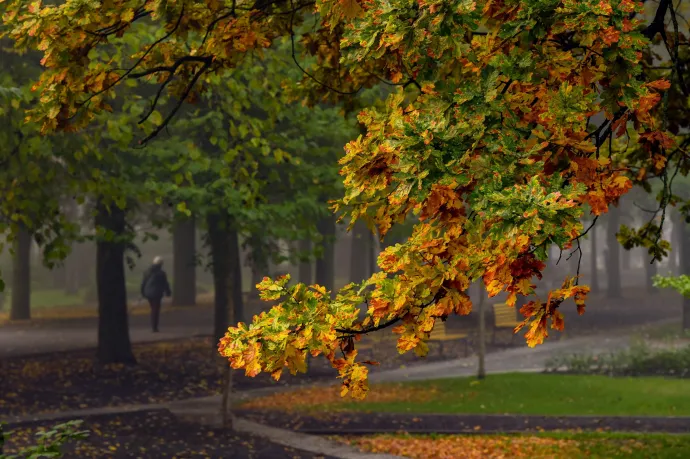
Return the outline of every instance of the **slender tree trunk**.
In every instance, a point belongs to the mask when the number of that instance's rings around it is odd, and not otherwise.
[[[230,267],[230,239],[228,235],[228,219],[220,215],[212,214],[208,216],[208,230],[211,254],[211,258],[214,288],[214,336],[216,343],[225,335],[229,325],[230,302],[232,298],[231,293],[233,279]]]
[[[679,275],[683,273],[683,266],[681,248],[684,235],[683,229],[686,224],[681,214],[675,208],[671,209],[672,229],[672,248],[670,253],[671,257],[671,267],[674,275]]]
[[[608,298],[619,298],[621,294],[620,251],[620,245],[615,237],[620,227],[620,209],[614,205],[609,208],[609,213],[607,233],[607,250],[608,256],[606,269],[608,274],[607,279],[607,294]]]
[[[22,224],[15,240],[13,262],[10,320],[29,320],[31,317],[30,305],[31,285],[30,267],[31,263],[31,246],[32,242],[31,235]]]
[[[486,344],[486,320],[484,308],[486,294],[483,287],[483,283],[482,278],[478,280],[479,297],[477,307],[478,305],[479,323],[479,337],[478,360],[478,371],[477,376],[479,380],[484,379],[486,375],[485,366]]]
[[[234,324],[245,321],[242,287],[242,275],[240,254],[239,237],[237,230],[233,228],[228,231],[229,245],[229,257],[230,267],[232,274],[232,282],[231,287],[232,291],[231,298],[233,302],[233,307],[232,314],[230,318],[230,324]]]
[[[224,337],[230,323],[234,323],[236,319],[234,315],[236,311],[237,291],[241,294],[241,288],[237,287],[238,281],[241,286],[241,274],[232,271],[240,271],[238,234],[232,226],[231,221],[227,216],[212,214],[207,217],[215,293],[214,298],[214,348],[220,339]],[[233,372],[224,358],[217,357],[223,372],[223,386],[220,413],[223,426],[232,428],[232,417],[230,411],[230,403],[233,381]],[[234,304],[230,304],[231,300]]]
[[[313,282],[313,264],[311,260],[307,261],[300,261],[299,266],[299,282],[305,283],[307,285],[311,285]],[[303,253],[311,253],[312,249],[312,244],[311,240],[307,239],[303,239],[299,241],[299,251]]]
[[[597,226],[596,225],[589,230],[591,241],[591,276],[590,287],[592,293],[599,293],[600,289],[599,281],[598,268],[597,257],[598,259],[597,236]]]
[[[334,287],[335,280],[334,265],[334,242],[332,239],[335,235],[335,216],[330,216],[319,221],[319,231],[324,237],[323,245],[324,247],[322,256],[316,262],[316,283],[323,286],[328,290],[332,292]]]
[[[84,270],[83,264],[79,261],[80,244],[73,242],[70,253],[65,259],[60,269],[63,274],[63,280],[62,287],[66,295],[77,295],[80,289],[80,271]],[[78,208],[77,203],[73,200],[67,200],[63,206],[65,216],[72,222],[76,222],[78,218]]]
[[[175,306],[194,306],[196,302],[196,223],[194,217],[176,223],[173,233],[173,269],[172,304]]]
[[[350,271],[350,282],[358,283],[370,276],[371,272],[370,261],[369,262],[370,254],[373,250],[371,247],[371,233],[364,222],[360,220],[355,222],[352,232],[351,256]]]
[[[369,249],[368,253],[369,273],[370,275],[378,271],[378,267],[377,262],[378,255],[377,246],[378,248],[377,239],[377,233],[371,232],[370,230],[369,235]]]
[[[98,322],[98,340],[97,359],[102,364],[116,363],[135,364],[136,360],[132,351],[129,333],[124,259],[125,243],[120,240],[98,240],[96,247],[96,275],[99,317]],[[97,205],[96,227],[112,232],[116,238],[125,235],[125,211],[114,205],[108,210],[100,201]]]
[[[683,223],[681,226],[682,230],[682,235],[680,247],[680,256],[683,272],[683,274],[690,275],[690,229],[687,224]],[[683,330],[690,330],[690,298],[684,296],[683,300],[682,319],[682,324]]]
[[[260,267],[257,267],[255,263],[251,263],[251,284],[250,297],[255,300],[260,298],[260,295],[256,285],[261,282],[262,278],[270,273],[260,271]]]

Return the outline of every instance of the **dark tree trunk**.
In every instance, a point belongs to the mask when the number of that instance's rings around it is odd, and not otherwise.
[[[196,249],[195,245],[196,235],[196,226],[194,217],[176,223],[173,232],[173,269],[172,304],[175,306],[194,306],[196,303]]]
[[[358,283],[368,278],[371,273],[370,258],[369,254],[373,251],[371,247],[371,233],[364,222],[360,220],[355,222],[352,233],[350,272],[350,282]]]
[[[378,271],[377,258],[378,258],[377,247],[377,243],[376,239],[378,234],[370,231],[369,234],[369,248],[368,255],[369,271],[369,275],[370,275]]]
[[[335,216],[330,216],[319,221],[317,226],[322,236],[324,236],[323,245],[323,251],[322,255],[316,262],[316,274],[315,279],[316,283],[324,287],[328,290],[332,292],[334,287],[335,280],[334,265],[334,238],[336,229]]]
[[[304,283],[307,285],[311,285],[313,281],[313,264],[311,260],[307,261],[300,261],[299,266],[299,282]],[[311,254],[312,248],[312,244],[311,240],[307,239],[303,239],[299,241],[298,250],[303,254]]]
[[[598,270],[597,257],[598,253],[597,244],[597,227],[595,223],[595,226],[591,228],[589,232],[591,240],[591,276],[590,287],[592,293],[599,293],[600,289],[599,282]]]
[[[231,228],[228,233],[229,243],[230,268],[232,272],[232,289],[233,313],[231,317],[231,324],[234,325],[238,322],[243,322],[245,319],[242,289],[242,276],[240,252],[239,236],[236,228]]]
[[[680,248],[680,258],[683,274],[690,275],[690,229],[687,224],[681,216],[681,222],[680,226],[682,233]],[[683,330],[690,330],[690,298],[685,297],[683,298],[682,321]]]
[[[259,282],[260,283],[264,276],[270,273],[264,272],[258,267],[257,267],[255,263],[251,263],[251,281],[250,298],[255,300],[259,298],[260,294],[256,286]]]
[[[607,233],[607,264],[606,268],[607,274],[607,294],[608,298],[619,298],[621,294],[620,251],[620,245],[615,237],[620,227],[620,209],[612,205],[609,209],[609,213]]]
[[[97,358],[100,364],[116,363],[135,364],[136,360],[132,351],[129,333],[125,273],[125,262],[124,258],[125,244],[122,240],[98,240],[96,246],[96,277],[99,315],[98,322],[98,341]],[[96,227],[112,232],[117,239],[125,235],[125,211],[114,205],[109,210],[100,202],[96,206],[97,214],[95,219]]]
[[[80,260],[81,248],[80,244],[73,242],[70,253],[65,259],[61,269],[64,274],[62,287],[67,295],[75,295],[79,292],[81,284],[81,277],[80,273],[84,268],[84,263]],[[73,222],[77,221],[78,210],[77,203],[73,200],[68,200],[63,207],[66,218]]]
[[[13,258],[13,268],[11,300],[10,320],[29,320],[31,316],[30,306],[31,284],[30,268],[31,260],[31,235],[22,224],[16,237],[14,248],[15,252]]]
[[[235,243],[231,234],[231,221],[227,216],[212,214],[207,217],[214,288],[214,337],[217,341],[224,337],[230,324],[233,320],[234,306],[231,302],[235,299],[234,286],[237,280],[233,272],[235,254],[232,247]],[[236,231],[234,237],[238,237]]]

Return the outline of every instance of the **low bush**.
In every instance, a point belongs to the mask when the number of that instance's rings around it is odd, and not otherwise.
[[[36,434],[36,444],[22,449],[16,454],[7,454],[3,453],[3,447],[11,438],[12,432],[5,432],[2,425],[0,425],[0,459],[18,459],[59,458],[63,457],[62,446],[71,441],[88,439],[88,431],[78,429],[82,423],[80,419],[53,426],[51,430],[39,430]]]
[[[654,349],[643,343],[638,343],[627,350],[604,354],[577,354],[558,356],[549,360],[546,365],[546,372],[552,372],[582,374],[593,374],[617,376],[659,376],[690,377],[690,346],[678,348],[660,349]]]

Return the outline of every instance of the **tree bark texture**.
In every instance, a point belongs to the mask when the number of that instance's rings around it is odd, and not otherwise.
[[[607,280],[607,294],[608,298],[619,298],[621,295],[620,246],[616,238],[616,234],[619,230],[620,226],[620,209],[615,206],[610,206],[609,211],[607,233],[607,258],[606,262]]]
[[[597,259],[598,255],[597,240],[597,225],[595,224],[590,230],[589,232],[591,240],[591,251],[590,258],[591,256],[590,277],[590,287],[592,293],[599,293],[600,289],[598,271],[598,266]]]
[[[372,238],[369,238],[371,234],[364,221],[356,221],[351,233],[352,235],[350,271],[350,282],[358,283],[366,279],[371,275],[369,255],[373,250],[371,246]]]
[[[194,306],[196,303],[196,282],[196,223],[194,217],[176,223],[173,232],[173,269],[172,304],[175,306]]]
[[[299,266],[299,282],[304,283],[307,285],[311,285],[313,282],[313,263],[310,259],[309,261],[300,261]],[[307,239],[303,239],[299,241],[299,252],[303,253],[311,253],[312,249],[312,244],[311,240]]]
[[[687,222],[686,223],[682,217],[680,226],[682,231],[682,235],[680,247],[680,257],[683,274],[690,275],[690,229]],[[690,298],[684,297],[683,299],[682,314],[682,324],[683,330],[690,330]]]
[[[317,225],[320,233],[325,238],[322,242],[323,246],[323,251],[322,255],[316,262],[316,274],[315,279],[316,283],[323,286],[328,290],[332,292],[334,287],[335,280],[334,265],[334,238],[336,229],[335,216],[329,216],[319,221]]]
[[[31,235],[27,230],[25,226],[21,225],[14,244],[13,267],[12,280],[11,299],[10,320],[29,320],[31,317],[30,303],[31,289],[31,277],[30,273],[31,257],[31,248],[32,242]]]
[[[126,284],[125,277],[125,242],[118,239],[113,240],[99,239],[96,245],[96,277],[99,315],[98,320],[98,339],[97,358],[100,364],[116,363],[135,364],[136,360],[132,351],[129,333]],[[126,233],[125,211],[112,204],[108,210],[100,201],[97,205],[96,227],[112,231],[116,239],[120,238]]]

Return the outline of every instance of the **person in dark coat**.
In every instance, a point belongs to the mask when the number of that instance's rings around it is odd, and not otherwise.
[[[171,297],[171,291],[165,271],[162,270],[163,261],[161,257],[156,256],[151,266],[144,274],[141,286],[141,295],[148,300],[151,308],[151,324],[153,333],[158,331],[159,318],[162,300],[163,296]]]

